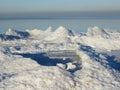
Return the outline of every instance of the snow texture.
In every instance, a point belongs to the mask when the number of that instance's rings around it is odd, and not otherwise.
[[[0,90],[89,90],[120,90],[120,32],[112,30],[105,29],[101,29],[97,26],[93,27],[89,27],[87,33],[82,33],[78,34],[61,26],[59,28],[54,31],[53,32],[51,27],[50,27],[46,30],[36,30],[38,29],[31,30],[27,30],[23,32],[11,29],[10,29],[4,34],[0,34]]]

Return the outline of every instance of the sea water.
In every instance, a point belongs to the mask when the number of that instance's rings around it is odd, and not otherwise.
[[[49,26],[51,26],[53,31],[59,27],[59,26],[63,26],[68,29],[73,30],[75,32],[86,32],[88,27],[95,26],[97,26],[101,28],[105,28],[109,29],[116,30],[120,31],[120,19],[22,19],[17,20],[13,19],[15,20],[0,20],[0,33],[4,33],[10,28],[15,29],[13,30],[18,30],[23,31],[27,29],[31,30],[34,29],[46,30]]]

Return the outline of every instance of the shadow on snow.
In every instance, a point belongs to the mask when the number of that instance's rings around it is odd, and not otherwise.
[[[92,47],[88,46],[81,45],[81,48],[80,49],[84,51],[91,57],[95,60],[97,61],[102,65],[106,67],[110,66],[110,67],[115,69],[116,70],[120,71],[120,62],[118,62],[115,60],[115,56],[111,56],[105,53],[104,54],[100,53],[97,53]],[[100,58],[100,54],[102,54],[105,58],[106,56],[107,63],[105,62],[103,62],[105,61]]]
[[[33,54],[29,53],[12,53],[15,55],[20,55],[24,57],[25,58],[32,58],[30,59],[34,60],[39,64],[45,66],[57,66],[57,64],[61,64],[65,65],[66,68],[65,69],[70,72],[73,73],[76,71],[81,69],[81,65],[78,63],[73,63],[74,60],[70,58],[63,59],[61,58],[57,59],[59,58],[53,58],[55,59],[51,58],[50,58],[45,54],[47,53],[38,53],[34,54],[33,52]],[[76,68],[67,70],[67,63],[71,63],[76,66]]]
[[[64,60],[62,59],[51,59],[44,54],[46,53],[38,53],[34,54],[26,53],[21,54],[23,53],[19,54],[21,53],[17,54],[16,52],[16,55],[20,55],[26,58],[31,58],[31,59],[36,61],[38,64],[46,66],[55,66],[59,63],[65,64],[69,62],[71,62],[71,60],[69,59]]]

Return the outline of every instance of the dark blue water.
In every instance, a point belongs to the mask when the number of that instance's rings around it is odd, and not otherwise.
[[[31,29],[29,30],[36,29],[44,30],[46,29],[50,26],[51,26],[53,30],[54,30],[60,26],[63,26],[76,32],[86,32],[88,27],[93,26],[97,26],[101,28],[107,28],[120,31],[120,19],[116,20],[118,19],[37,19],[33,20],[35,19],[27,20],[29,19],[23,20],[24,19],[20,20],[0,20],[0,33],[4,33],[10,28],[12,28],[16,30],[19,30],[23,31],[27,29]]]

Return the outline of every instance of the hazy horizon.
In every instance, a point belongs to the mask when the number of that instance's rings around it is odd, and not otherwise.
[[[46,18],[47,19],[56,18],[60,19],[58,18],[111,18],[115,19],[116,18],[120,18],[120,4],[119,6],[120,0],[90,0],[92,1],[84,0],[50,0],[18,0],[0,0],[0,19],[31,19],[38,18],[42,19]]]
[[[78,18],[83,19],[91,19],[89,18],[94,19],[98,19],[96,18],[100,19],[98,18],[103,19],[101,18],[105,19],[104,18],[108,19],[112,18],[110,19],[117,19],[119,18],[120,20],[120,12],[118,11],[112,11],[108,12],[110,11],[102,12],[91,11],[83,12],[76,12],[72,11],[74,12],[39,12],[31,13],[33,12],[27,13],[14,13],[4,14],[0,14],[0,19],[73,19],[71,18],[76,19],[80,19]]]

